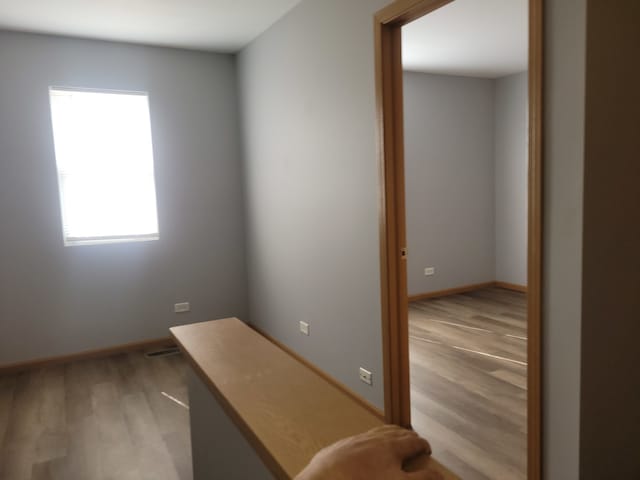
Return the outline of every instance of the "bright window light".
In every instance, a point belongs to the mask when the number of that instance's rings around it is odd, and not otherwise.
[[[59,88],[49,88],[53,131],[62,215],[64,242],[66,246],[135,241],[154,240],[159,239],[154,176],[151,129],[147,93],[106,92]]]

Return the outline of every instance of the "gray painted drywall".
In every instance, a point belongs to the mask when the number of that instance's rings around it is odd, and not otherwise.
[[[242,52],[239,59],[245,158],[248,257],[251,322],[290,347],[378,407],[383,407],[383,396],[379,268],[378,199],[378,163],[376,153],[373,36],[372,21],[374,12],[386,4],[388,0],[305,0]],[[367,386],[358,380],[359,365],[373,371],[373,386]],[[310,323],[310,336],[300,335],[297,325],[302,320]]]
[[[584,134],[586,0],[563,0],[546,3],[545,10],[544,158],[543,261],[543,410],[544,478],[551,480],[577,480],[579,476],[581,313],[582,281],[582,245]]]
[[[496,280],[526,286],[527,232],[527,179],[528,149],[527,114],[527,72],[494,80],[404,72],[405,151],[408,258],[408,289],[412,295]],[[424,268],[430,266],[437,268],[435,276],[424,276]]]
[[[188,372],[190,429],[192,452],[193,476],[194,480],[216,479],[233,480],[271,480],[275,478],[267,468],[245,436],[232,421],[227,413],[197,374],[190,368]]]
[[[494,131],[495,163],[495,280],[520,285],[527,285],[527,214],[528,142],[528,91],[527,72],[495,79],[495,127]]]
[[[0,225],[0,364],[77,352],[141,340],[168,336],[168,326],[227,316],[246,316],[246,285],[243,241],[243,202],[237,114],[235,61],[233,56],[25,34],[0,32]],[[160,241],[75,247],[63,247],[55,161],[49,109],[48,90],[49,85],[149,91],[153,135]],[[173,314],[174,302],[191,301],[191,313],[180,315]]]
[[[404,72],[405,159],[406,211],[408,258],[407,271],[409,296],[495,280],[494,133],[494,81],[489,79]],[[435,267],[435,276],[424,276],[424,267]]]
[[[231,61],[222,57],[73,40],[57,40],[3,33],[0,39],[0,218],[3,222],[0,256],[0,352],[3,360],[71,350],[113,343],[114,326],[130,322],[114,340],[122,341],[163,334],[174,319],[163,304],[204,288],[211,309],[205,316],[195,311],[186,322],[206,317],[215,310],[224,316],[239,309],[241,242],[235,168],[223,153],[235,152],[232,101],[213,85],[233,85],[217,66]],[[381,363],[378,280],[377,209],[371,14],[388,1],[307,0],[242,53],[246,139],[251,259],[253,312],[257,323],[354,388],[354,363],[372,363],[379,380]],[[558,0],[546,6],[544,273],[544,474],[550,480],[578,479],[580,367],[581,261],[585,24],[586,0]],[[161,228],[166,242],[62,251],[57,192],[45,93],[25,103],[18,93],[34,95],[51,82],[88,81],[101,78],[101,87],[149,87],[174,99],[155,108],[154,137],[159,127],[166,137],[156,147],[158,190]],[[317,315],[320,337],[299,338],[294,335],[299,317]],[[378,381],[367,397],[382,405],[382,385]],[[200,236],[183,249],[184,231],[194,231]],[[177,163],[158,160],[176,156],[196,169],[179,168]],[[200,121],[188,122],[186,104],[193,106]],[[181,139],[171,134],[185,123],[192,127]],[[207,215],[217,221],[216,236],[208,233]],[[161,298],[162,308],[138,299]],[[212,156],[225,167],[209,171]],[[266,86],[260,86],[261,78],[249,78],[252,73],[266,75]],[[170,199],[159,190],[180,193]],[[214,268],[199,269],[199,265],[216,263]],[[216,107],[198,109],[199,102]],[[96,267],[103,275],[95,279]]]
[[[373,11],[389,2],[306,0],[243,52],[240,59],[247,162],[248,231],[252,316],[255,322],[352,387],[359,385],[353,378],[355,363],[370,360],[380,364],[381,355],[377,281],[378,267],[376,169],[371,19]],[[547,4],[545,34],[545,163],[543,316],[544,412],[544,474],[548,480],[573,480],[579,477],[578,458],[579,433],[582,189],[584,96],[585,0],[560,0]],[[319,327],[322,339],[296,337],[297,321],[303,316],[332,313]],[[381,384],[373,388],[375,403],[382,405]]]

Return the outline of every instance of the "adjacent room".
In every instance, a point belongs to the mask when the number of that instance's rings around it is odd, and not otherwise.
[[[496,0],[489,2],[457,0],[403,27],[404,106],[408,293],[412,420],[417,431],[436,433],[431,443],[438,458],[463,479],[526,478],[526,447],[527,332],[526,317],[527,248],[528,93],[527,84],[528,41],[528,1]]]

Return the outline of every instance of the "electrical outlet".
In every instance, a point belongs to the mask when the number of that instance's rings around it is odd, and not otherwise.
[[[426,267],[424,270],[424,275],[426,276],[430,276],[435,275],[435,267]]]
[[[178,303],[174,304],[174,312],[177,313],[185,313],[190,311],[190,303],[188,302],[184,302],[182,303]]]
[[[372,385],[372,373],[364,368],[360,367],[359,372],[359,377],[361,381],[369,385]]]
[[[301,333],[308,336],[310,334],[309,331],[309,324],[305,322],[301,321],[299,323],[299,329]]]

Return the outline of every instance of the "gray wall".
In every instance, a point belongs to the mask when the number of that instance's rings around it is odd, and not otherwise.
[[[495,84],[495,204],[495,280],[521,285],[527,285],[527,214],[528,142],[528,95],[527,72],[496,79]]]
[[[544,254],[543,275],[543,353],[543,406],[544,478],[551,480],[575,480],[579,478],[581,314],[582,279],[582,242],[584,135],[585,57],[586,0],[563,0],[545,3],[545,38],[544,167],[543,250]]]
[[[188,383],[189,411],[193,473],[193,480],[217,479],[232,480],[274,480],[274,476],[268,469],[256,452],[255,448],[248,441],[245,433],[241,431],[207,386],[198,375],[191,368],[188,373]]]
[[[379,379],[381,362],[378,275],[375,114],[372,55],[373,41],[371,26],[373,12],[388,0],[341,2],[337,0],[306,0],[241,54],[247,154],[247,169],[252,315],[254,321],[353,388],[359,387],[354,370],[361,359],[379,365],[373,369]],[[545,168],[543,313],[544,317],[544,473],[548,480],[572,480],[578,478],[580,386],[581,262],[585,24],[586,0],[560,0],[547,4],[545,16],[546,93],[545,102]],[[297,320],[319,312],[330,315],[319,320],[322,339],[296,337]],[[382,405],[382,388],[379,382],[368,397]]]
[[[243,203],[237,115],[234,57],[110,43],[0,32],[0,225],[0,364],[76,352],[140,340],[167,336],[170,325],[233,315],[245,316],[245,272],[243,242]],[[149,91],[153,135],[160,241],[152,242],[73,247],[63,247],[54,152],[49,110],[48,89],[49,85],[59,85]],[[178,316],[173,313],[173,303],[190,300],[193,312]]]
[[[384,0],[305,0],[242,52],[239,59],[245,151],[251,322],[290,347],[377,406],[383,407],[383,394],[379,270],[378,204],[378,164],[376,152],[374,76],[372,19],[374,12],[388,2]],[[374,384],[371,388],[358,380],[359,365],[373,371]],[[302,320],[310,323],[310,336],[300,335],[297,323]]]
[[[216,65],[230,63],[229,58],[164,50],[6,34],[0,37],[0,218],[3,222],[0,256],[0,351],[4,360],[40,356],[40,348],[51,354],[166,334],[166,326],[175,321],[169,303],[190,296],[204,288],[202,302],[210,302],[203,315],[195,311],[184,321],[233,314],[241,308],[241,232],[236,164],[215,153],[235,152],[232,99],[211,85],[233,87],[232,71],[223,76]],[[387,0],[366,1],[306,0],[241,54],[246,132],[250,259],[253,318],[255,322],[381,407],[382,403],[377,216],[377,171],[371,17]],[[544,399],[545,479],[577,480],[579,449],[583,139],[586,0],[560,0],[547,4],[545,34],[546,46],[544,264]],[[139,88],[166,94],[166,104],[152,103],[156,157],[161,234],[166,235],[159,243],[68,250],[62,248],[54,164],[45,87],[50,83],[87,82],[101,78],[102,87]],[[378,381],[370,390],[355,379],[359,363],[371,365]],[[311,337],[297,337],[297,320],[314,315]],[[177,157],[193,166],[186,170],[168,159]],[[211,170],[211,163],[223,165],[224,177]],[[115,340],[113,324],[125,325]],[[19,91],[35,95],[26,104]],[[174,130],[187,130],[184,138],[171,135]],[[162,306],[139,301],[160,298]],[[183,128],[196,111],[198,120]],[[185,231],[197,232],[199,238],[187,237]],[[213,218],[214,230],[202,218]],[[94,268],[104,272],[97,281]]]
[[[404,72],[405,161],[408,263],[408,295],[413,295],[495,280],[495,265],[494,144],[494,80],[486,79]],[[435,267],[436,275],[424,276],[424,267]]]

